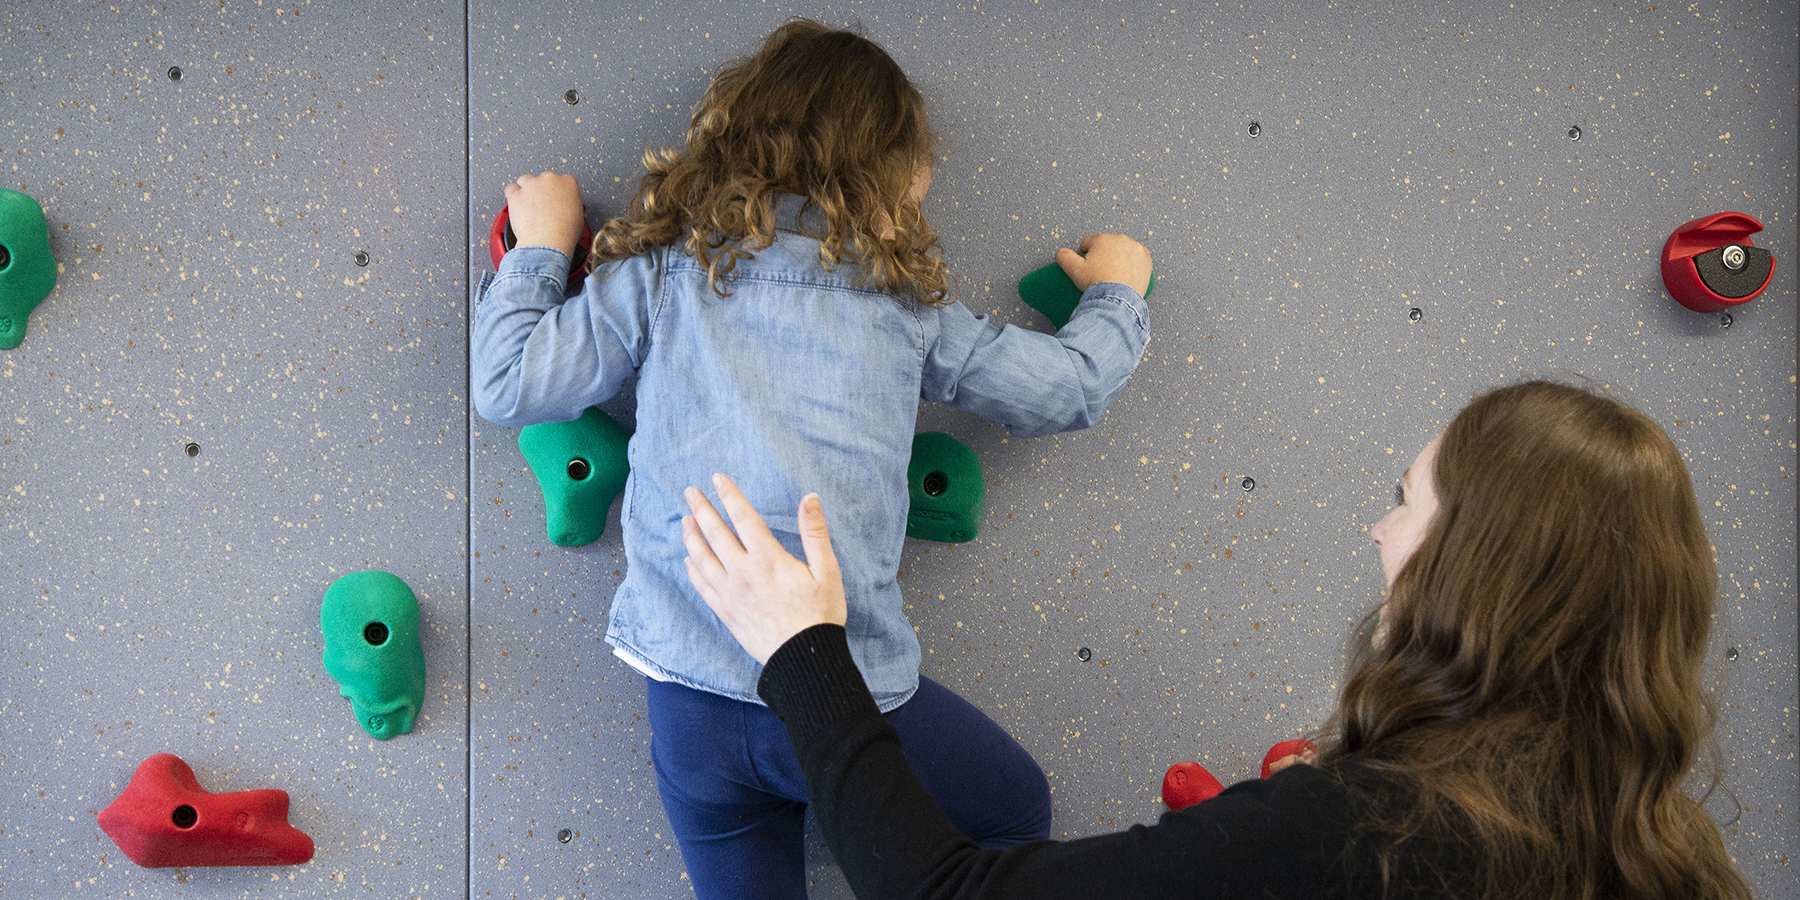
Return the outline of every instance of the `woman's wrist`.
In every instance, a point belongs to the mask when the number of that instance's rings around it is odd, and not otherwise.
[[[847,632],[842,624],[822,623],[806,629],[787,640],[771,655],[758,681],[758,694],[784,721],[797,741],[809,733],[841,719],[879,711],[849,650]]]

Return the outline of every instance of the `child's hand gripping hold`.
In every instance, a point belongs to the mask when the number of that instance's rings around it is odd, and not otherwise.
[[[763,664],[791,637],[817,624],[845,624],[848,612],[841,577],[818,496],[810,493],[800,503],[798,518],[805,563],[795,558],[783,547],[729,477],[715,473],[713,483],[732,523],[728,525],[698,488],[688,487],[684,496],[693,514],[682,518],[683,541],[689,555],[685,563],[691,584],[751,656]]]
[[[516,246],[539,246],[557,248],[573,259],[585,222],[579,186],[573,177],[547,171],[537,176],[526,175],[505,186],[511,228],[516,239]]]
[[[1084,291],[1094,283],[1113,282],[1124,284],[1143,296],[1149,292],[1152,269],[1151,254],[1144,245],[1127,236],[1118,234],[1096,234],[1084,238],[1077,250],[1058,249],[1055,260],[1080,290]]]

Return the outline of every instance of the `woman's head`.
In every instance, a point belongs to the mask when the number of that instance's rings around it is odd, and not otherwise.
[[[1441,813],[1445,800],[1468,816],[1502,868],[1535,872],[1563,896],[1583,896],[1583,885],[1625,884],[1633,896],[1682,896],[1708,870],[1711,887],[1736,884],[1713,825],[1679,786],[1712,727],[1711,708],[1700,679],[1715,591],[1715,568],[1687,469],[1668,435],[1644,414],[1589,390],[1533,381],[1479,395],[1422,454],[1408,480],[1429,479],[1406,497],[1436,504],[1372,528],[1391,582],[1377,641],[1354,662],[1337,717],[1326,736],[1326,760],[1354,755],[1417,780],[1421,801],[1410,823]]]
[[[1568,678],[1696,675],[1710,620],[1714,585],[1712,556],[1683,459],[1663,430],[1640,412],[1588,391],[1544,381],[1493,390],[1473,401],[1420,457],[1430,481],[1413,492],[1435,506],[1416,533],[1417,547],[1390,576],[1391,594],[1383,617],[1390,639],[1409,642],[1467,672],[1469,700],[1502,705],[1524,699],[1521,692],[1562,690]]]
[[[737,260],[771,244],[776,229],[770,200],[778,193],[804,196],[825,215],[820,255],[829,266],[844,261],[863,266],[862,283],[934,303],[947,298],[943,263],[934,254],[938,241],[919,213],[919,201],[928,182],[934,144],[922,96],[884,49],[864,37],[797,19],[772,32],[755,55],[722,66],[695,109],[684,150],[646,151],[647,172],[627,216],[608,223],[594,243],[598,261],[621,258],[685,237],[686,249],[706,264],[719,292]]]

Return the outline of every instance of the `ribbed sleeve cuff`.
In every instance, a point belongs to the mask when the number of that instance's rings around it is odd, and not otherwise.
[[[879,711],[849,651],[846,629],[841,625],[820,623],[792,637],[775,652],[765,666],[758,682],[758,694],[786,724],[796,745],[801,745],[813,734],[832,723],[863,715],[880,716]]]

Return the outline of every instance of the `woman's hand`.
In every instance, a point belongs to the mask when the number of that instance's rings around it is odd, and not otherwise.
[[[847,614],[844,588],[818,495],[810,494],[802,499],[797,516],[805,563],[787,552],[732,481],[722,474],[714,474],[713,482],[732,524],[727,524],[700,490],[689,486],[684,494],[692,514],[682,518],[683,540],[689,555],[685,563],[691,583],[734,636],[759,663],[764,663],[791,637],[815,625],[826,623],[845,624]]]
[[[1151,254],[1144,245],[1125,235],[1113,234],[1096,234],[1084,238],[1077,250],[1058,249],[1055,260],[1080,290],[1084,291],[1094,283],[1111,282],[1125,284],[1142,296],[1148,292],[1152,270]]]
[[[537,176],[526,175],[504,187],[508,205],[509,223],[516,239],[516,246],[538,246],[558,248],[572,259],[584,225],[584,215],[578,182],[572,177],[547,171]]]

